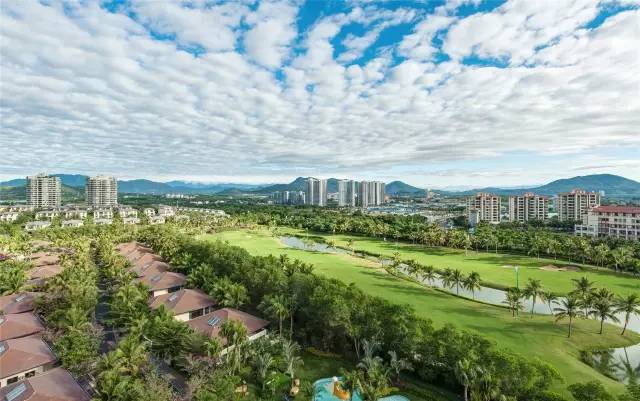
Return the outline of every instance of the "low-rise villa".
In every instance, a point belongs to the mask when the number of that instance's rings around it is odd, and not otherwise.
[[[138,277],[141,277],[149,275],[156,275],[164,272],[170,270],[171,266],[164,262],[155,260],[155,261],[148,262],[141,266],[137,266],[135,265],[127,269],[128,272],[132,273]]]
[[[153,225],[158,224],[163,224],[166,222],[164,216],[150,216],[149,219],[149,223]]]
[[[122,220],[124,225],[133,225],[140,224],[140,219],[137,217],[123,217]]]
[[[156,297],[161,295],[178,291],[186,285],[186,276],[180,273],[166,271],[155,275],[148,275],[135,279],[138,283],[139,281],[148,287],[150,296]]]
[[[61,226],[65,228],[72,228],[79,227],[83,226],[84,223],[83,220],[66,220],[61,222]]]
[[[42,373],[52,368],[57,360],[54,354],[44,341],[37,336],[29,336],[20,338],[12,339],[0,342],[0,388],[19,381]]]
[[[210,338],[218,338],[224,346],[225,341],[219,334],[221,328],[225,321],[230,320],[238,321],[244,325],[247,331],[248,339],[251,341],[266,335],[269,322],[263,319],[233,308],[223,308],[203,315],[188,321],[187,324],[194,330],[201,333]]]
[[[33,335],[41,332],[44,330],[44,326],[38,317],[32,313],[22,313],[16,314],[0,315],[0,341],[3,341]]]
[[[108,218],[97,218],[99,219],[94,219],[94,224],[97,225],[108,225],[112,224],[112,219]]]
[[[51,222],[49,221],[33,221],[31,222],[27,222],[25,225],[25,230],[28,231],[34,231],[38,230],[45,229],[51,226]]]
[[[187,289],[180,289],[182,290],[158,296],[151,300],[149,304],[150,308],[155,309],[163,307],[174,315],[175,319],[181,321],[187,321],[209,313],[214,309],[216,302],[209,296],[201,290]]]
[[[89,401],[90,397],[64,368],[58,367],[36,376],[30,376],[21,381],[0,389],[0,399],[8,401]]]

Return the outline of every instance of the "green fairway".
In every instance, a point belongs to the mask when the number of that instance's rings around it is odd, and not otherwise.
[[[559,294],[566,294],[573,289],[573,280],[586,276],[598,286],[603,286],[620,295],[640,292],[640,279],[626,274],[619,274],[609,271],[586,267],[581,271],[548,271],[539,268],[549,265],[561,266],[569,264],[576,265],[572,263],[542,258],[486,252],[478,252],[469,250],[465,256],[464,250],[440,247],[436,248],[371,238],[348,235],[338,235],[312,234],[316,236],[332,241],[338,246],[346,248],[348,239],[353,240],[353,248],[357,251],[363,251],[391,257],[394,252],[399,252],[402,259],[413,259],[422,264],[431,265],[439,269],[450,268],[459,269],[466,273],[477,271],[486,285],[498,287],[515,287],[515,273],[512,266],[519,266],[520,286],[530,278],[540,280],[545,288]],[[285,232],[302,233],[296,230],[281,229]]]
[[[618,392],[622,390],[622,385],[602,375],[578,360],[580,349],[613,347],[630,345],[640,341],[639,335],[631,333],[624,337],[620,336],[618,327],[606,326],[604,335],[598,335],[598,322],[581,320],[576,323],[574,334],[570,340],[566,338],[567,322],[554,323],[552,317],[537,315],[533,318],[524,315],[518,319],[513,319],[509,311],[500,307],[482,304],[463,299],[388,275],[374,263],[347,255],[316,253],[284,247],[277,238],[272,237],[267,230],[238,230],[203,236],[208,239],[220,239],[244,248],[254,255],[286,254],[314,265],[316,273],[335,278],[347,283],[354,283],[364,291],[396,303],[412,305],[420,316],[431,319],[436,325],[451,323],[463,329],[473,331],[497,342],[500,346],[529,357],[538,357],[550,363],[561,373],[566,382],[557,389],[564,389],[567,384],[592,380],[601,380],[611,391]]]

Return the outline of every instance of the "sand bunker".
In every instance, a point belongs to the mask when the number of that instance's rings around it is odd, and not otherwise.
[[[550,264],[551,265],[547,265],[540,267],[540,270],[549,271],[561,272],[564,271],[580,271],[579,267],[573,265],[569,265],[557,266]]]

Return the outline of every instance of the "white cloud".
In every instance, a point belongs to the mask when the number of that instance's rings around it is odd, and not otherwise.
[[[291,41],[296,37],[297,31],[295,27],[295,20],[297,12],[297,8],[287,3],[278,3],[266,2],[260,4],[256,12],[252,13],[247,16],[246,20],[252,27],[246,34],[244,41],[248,55],[258,63],[266,67],[274,68],[281,66],[283,60],[287,55]]]
[[[533,180],[557,173],[561,164],[570,165],[577,154],[601,155],[602,148],[640,149],[640,114],[638,68],[638,11],[626,11],[609,18],[594,31],[579,27],[590,7],[577,5],[568,22],[550,12],[513,11],[523,6],[510,4],[492,14],[499,31],[476,25],[481,15],[460,19],[446,38],[447,49],[455,60],[435,65],[431,60],[431,37],[452,21],[448,16],[422,18],[412,34],[394,47],[409,58],[401,63],[387,50],[362,65],[345,66],[335,59],[332,41],[348,21],[365,21],[371,29],[391,19],[374,19],[375,12],[368,8],[326,16],[297,38],[290,37],[293,11],[285,18],[276,5],[252,11],[241,3],[168,12],[173,3],[136,2],[139,20],[133,20],[123,13],[111,13],[92,4],[77,3],[70,17],[60,5],[50,6],[27,0],[3,3],[0,13],[0,170],[3,175],[46,170],[85,173],[105,172],[127,177],[183,177],[266,182],[300,174],[356,176],[388,175],[391,168],[402,166],[425,172],[445,170],[425,166],[461,162],[484,163],[518,152],[548,155],[560,164],[528,166]],[[484,56],[509,55],[528,64],[514,63],[506,68],[467,66],[458,60],[473,50]],[[146,28],[176,35],[178,45],[199,44],[207,50],[198,57],[178,49],[174,41],[153,39]],[[250,49],[248,33],[276,21],[265,36],[265,46]],[[637,164],[609,162],[614,172],[638,174]],[[531,16],[522,29],[505,20],[517,14]],[[299,52],[291,53],[293,39],[299,39]],[[277,80],[273,69],[282,68],[282,80]],[[544,41],[549,46],[536,51],[536,46]],[[244,42],[246,53],[238,49]]]

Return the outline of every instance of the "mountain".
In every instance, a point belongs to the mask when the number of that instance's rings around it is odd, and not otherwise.
[[[26,198],[26,187],[23,180],[23,184],[15,186],[6,185],[4,184],[14,182],[20,180],[12,180],[0,184],[0,200],[17,200],[24,201]],[[63,200],[68,201],[82,199],[84,198],[84,189],[63,184],[61,188],[62,196]]]
[[[230,189],[236,189],[242,191],[250,191],[260,189],[266,185],[246,184],[227,183],[213,184],[207,184],[194,182],[176,181],[170,181],[165,183],[176,190],[173,192],[188,193],[218,193]]]
[[[290,183],[286,184],[276,184],[260,188],[258,190],[252,191],[253,193],[266,194],[270,194],[274,192],[285,191],[305,191],[305,184],[307,177],[299,177]],[[338,183],[339,179],[333,178],[328,178],[327,181],[327,192],[331,193],[338,191]]]
[[[174,188],[165,183],[156,182],[144,179],[135,179],[137,180],[118,181],[118,191],[124,193],[153,194],[164,194],[168,193],[177,192]]]
[[[612,197],[635,197],[640,196],[640,182],[628,179],[620,176],[609,174],[595,174],[597,175],[578,176],[570,178],[557,180],[541,186],[524,188],[512,188],[508,189],[492,187],[482,188],[472,190],[456,192],[448,191],[437,191],[445,194],[464,195],[469,195],[479,192],[488,192],[504,196],[520,194],[527,192],[532,192],[537,194],[551,196],[563,192],[568,192],[574,189],[582,189],[590,191],[605,191],[605,196]]]
[[[394,181],[385,185],[385,189],[387,194],[394,195],[402,195],[421,196],[425,196],[425,190],[423,189],[412,186],[401,181]]]

